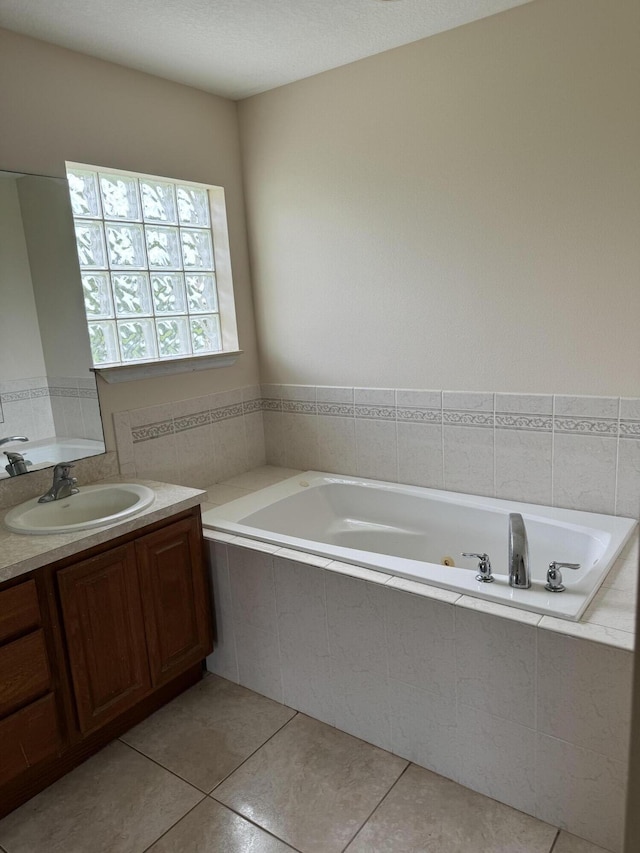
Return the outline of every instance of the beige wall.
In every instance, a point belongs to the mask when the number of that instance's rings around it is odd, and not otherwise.
[[[0,177],[0,383],[17,379],[43,377],[46,373],[28,257],[16,180]],[[5,433],[0,426],[0,433]]]
[[[108,447],[114,447],[111,412],[192,397],[256,382],[258,375],[245,229],[236,107],[231,101],[5,31],[0,29],[0,113],[3,122],[0,137],[0,169],[63,176],[65,159],[220,185],[225,187],[234,280],[236,292],[240,346],[245,352],[234,367],[108,386],[100,382],[100,395]]]
[[[640,113],[638,106],[640,4],[635,0],[537,0],[519,8],[240,102],[239,109],[258,334],[263,381],[588,394],[637,395],[640,387],[640,307],[638,222],[640,213]]]

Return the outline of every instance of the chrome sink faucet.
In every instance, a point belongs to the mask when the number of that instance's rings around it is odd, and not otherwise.
[[[53,479],[53,483],[50,489],[38,499],[38,503],[43,503],[66,498],[78,493],[79,489],[76,487],[77,479],[70,476],[70,470],[75,464],[71,462],[63,462],[58,464],[54,468]]]
[[[520,513],[510,513],[509,518],[509,552],[508,556],[509,586],[516,588],[531,588],[531,581],[527,534],[523,518]]]

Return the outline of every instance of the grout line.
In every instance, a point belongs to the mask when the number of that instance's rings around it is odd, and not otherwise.
[[[559,828],[556,833],[556,835],[552,843],[549,853],[553,853],[559,839],[561,830]]]
[[[552,424],[551,447],[551,495],[550,506],[555,508],[555,466],[556,468],[555,451],[556,423],[556,397],[555,393],[552,397]]]
[[[174,823],[169,827],[148,846],[141,853],[146,853],[150,850],[163,838],[169,833],[185,818],[192,812],[206,799],[206,795],[201,799]]]
[[[294,853],[301,853],[301,851],[288,842],[260,824],[253,819],[243,814],[227,804],[220,801],[209,795],[209,799],[238,817],[279,842],[285,845]]]
[[[294,711],[294,713],[286,722],[275,731],[258,747],[244,759],[209,791],[206,795],[216,799],[213,796],[213,792],[241,767],[281,731],[293,720],[300,714],[296,709],[290,709]],[[284,703],[276,703],[280,705]]]
[[[618,397],[618,404],[617,430],[616,451],[615,473],[614,490],[614,507],[613,514],[618,515],[618,491],[619,471],[620,453],[621,431],[621,397]]]
[[[207,792],[204,791],[195,784],[187,780],[175,771],[168,768],[164,765],[154,758],[148,755],[136,747],[131,745],[120,737],[117,740],[127,747],[165,771],[169,773],[191,787],[199,793],[203,794],[203,798],[207,796]]]
[[[348,842],[342,849],[342,853],[352,844],[358,835],[366,825],[370,821],[374,814],[382,804],[384,802],[403,776],[412,765],[412,762],[408,761],[405,767],[381,799],[372,810]]]

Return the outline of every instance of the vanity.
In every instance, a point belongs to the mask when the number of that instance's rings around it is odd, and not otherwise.
[[[213,648],[210,592],[204,563],[198,490],[149,482],[155,493],[154,502],[139,514],[120,523],[78,532],[28,537],[3,530],[0,534],[0,817],[5,815],[203,677],[203,661]]]

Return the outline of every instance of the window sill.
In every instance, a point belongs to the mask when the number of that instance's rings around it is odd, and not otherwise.
[[[106,382],[110,384],[181,373],[232,366],[243,352],[238,350],[236,351],[215,353],[210,355],[168,360],[136,363],[106,367],[95,367],[91,370]]]

